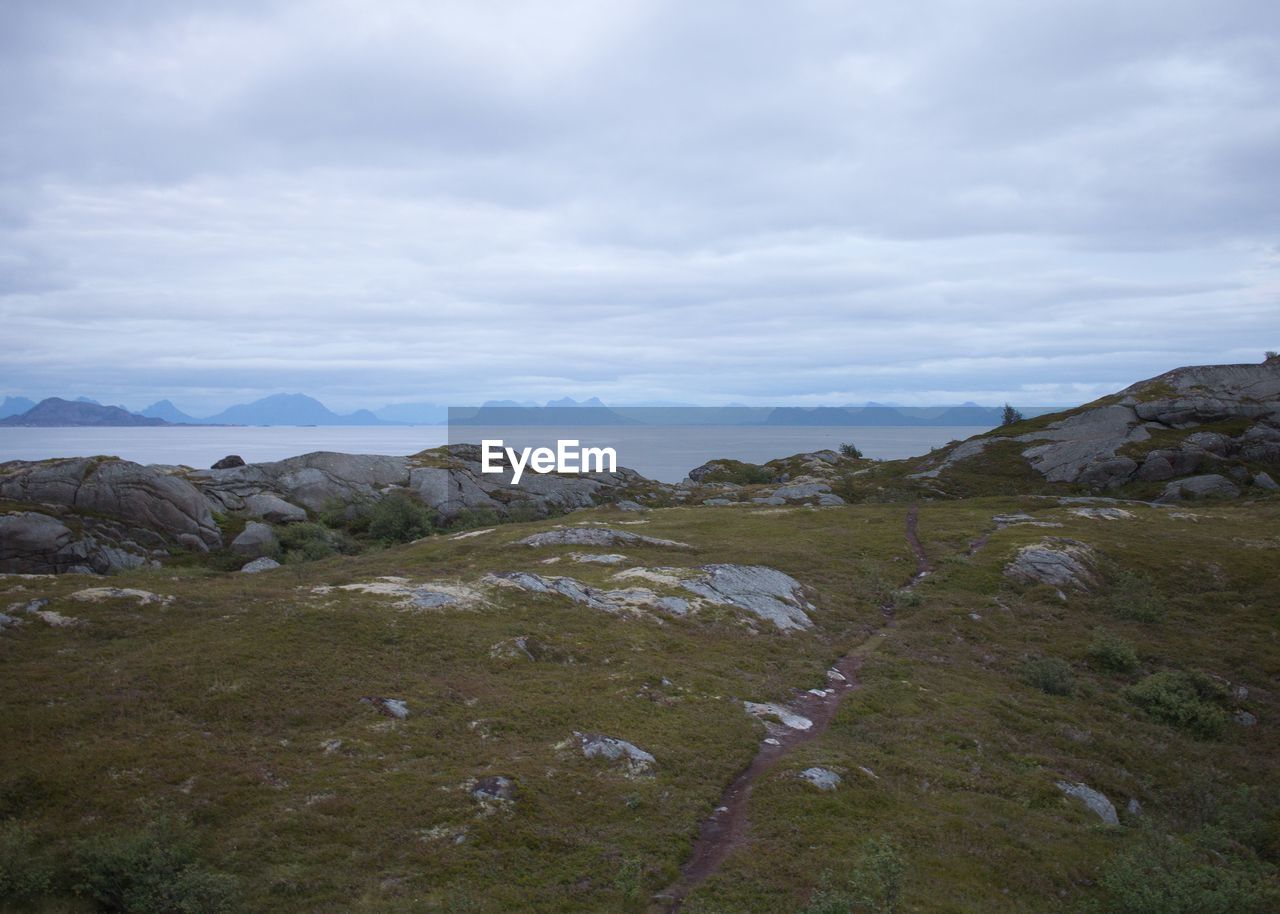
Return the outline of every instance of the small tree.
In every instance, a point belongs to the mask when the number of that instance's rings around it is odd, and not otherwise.
[[[863,454],[855,444],[848,442],[841,444],[839,448],[840,454],[846,458],[857,459],[862,458]]]
[[[1270,361],[1275,359],[1280,358],[1280,352],[1272,350],[1267,350],[1264,355],[1265,356],[1264,361]]]
[[[1024,417],[1022,413],[1007,402],[1003,406],[1001,425],[1008,426],[1016,423],[1022,421]]]

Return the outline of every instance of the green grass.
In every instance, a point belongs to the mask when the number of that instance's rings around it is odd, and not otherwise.
[[[93,911],[86,894],[73,895],[76,853],[93,841],[120,841],[148,866],[169,866],[128,843],[166,823],[183,823],[185,866],[235,888],[238,910],[285,912],[645,912],[649,894],[670,883],[726,784],[753,755],[763,732],[739,702],[788,700],[794,689],[821,685],[829,662],[852,649],[864,653],[860,682],[825,735],[783,759],[753,790],[750,841],[689,899],[688,912],[788,912],[892,888],[897,910],[926,912],[1074,912],[1083,904],[1118,904],[1132,875],[1114,862],[1142,852],[1149,833],[1174,841],[1254,893],[1274,883],[1278,844],[1265,827],[1280,809],[1271,722],[1280,716],[1280,620],[1275,605],[1280,507],[1268,502],[1212,506],[1197,523],[1138,506],[1129,522],[1080,519],[1049,498],[979,497],[921,505],[918,530],[935,571],[896,604],[889,627],[881,605],[910,581],[916,562],[904,538],[906,507],[888,495],[843,509],[657,509],[631,530],[691,543],[692,551],[618,546],[633,565],[770,564],[808,586],[816,629],[784,637],[725,609],[677,620],[612,616],[551,597],[497,589],[471,610],[407,611],[374,594],[313,588],[393,576],[474,584],[486,571],[531,570],[606,585],[615,568],[541,560],[587,549],[515,546],[515,541],[557,521],[510,524],[468,540],[447,536],[245,576],[194,566],[128,572],[110,582],[175,596],[168,607],[72,601],[87,578],[0,579],[5,604],[47,595],[52,609],[89,623],[58,630],[33,621],[0,637],[0,811],[16,858],[48,863],[51,899],[21,902],[14,910]],[[1000,573],[1011,554],[1046,531],[1026,526],[994,530],[992,515],[1022,510],[1065,526],[1050,532],[1089,542],[1103,559],[1108,585],[1092,595],[1017,587]],[[1147,679],[1171,672],[1251,689],[1243,705],[1261,720],[1256,728],[1227,723],[1211,740],[1162,712]],[[560,746],[575,730],[624,737],[656,755],[655,775],[638,779]],[[1122,808],[1131,797],[1143,804],[1143,825],[1108,829],[1053,786],[1060,779],[1089,783]],[[517,801],[487,815],[463,785],[488,774],[515,778]],[[1023,678],[1028,658],[1058,658],[1074,678],[1067,694],[1049,694]],[[793,776],[812,764],[841,772],[841,789],[821,794]],[[539,662],[491,655],[492,646],[523,634],[539,643]],[[404,698],[412,716],[397,724],[358,701],[364,695]],[[1096,661],[1101,630],[1111,644],[1133,644],[1138,666]],[[1155,620],[1117,610],[1140,598],[1160,606]],[[571,521],[637,519],[603,509],[574,514]],[[1235,702],[1226,691],[1198,697],[1226,715]],[[1241,788],[1252,790],[1245,814],[1228,813]],[[871,836],[894,853],[872,853]]]

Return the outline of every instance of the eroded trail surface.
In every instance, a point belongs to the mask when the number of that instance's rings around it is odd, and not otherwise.
[[[806,730],[777,725],[768,727],[768,734],[750,764],[733,779],[725,790],[715,811],[703,824],[689,860],[683,867],[678,881],[654,897],[659,910],[672,914],[679,911],[688,894],[716,871],[731,852],[745,842],[748,830],[748,805],[753,786],[784,757],[797,747],[818,739],[826,732],[843,698],[859,687],[857,673],[864,656],[874,648],[892,624],[890,620],[850,653],[839,659],[828,672],[828,681],[823,688],[797,692],[786,708],[812,723]],[[918,509],[912,505],[906,517],[906,538],[916,559],[916,571],[906,588],[911,588],[933,570],[917,534]]]

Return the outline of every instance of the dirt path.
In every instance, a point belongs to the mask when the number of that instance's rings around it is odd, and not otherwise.
[[[753,786],[786,755],[796,748],[820,738],[829,727],[843,698],[859,687],[857,673],[865,656],[878,647],[893,622],[891,618],[855,649],[838,660],[830,669],[825,687],[811,691],[801,691],[787,704],[787,709],[813,722],[809,729],[801,730],[773,725],[749,765],[733,779],[723,793],[717,808],[703,824],[689,859],[676,883],[654,896],[655,910],[671,914],[678,912],[689,894],[719,868],[730,852],[745,843],[749,825],[747,811]],[[916,571],[905,589],[911,589],[933,570],[917,534],[918,508],[912,505],[906,517],[906,538],[916,558]]]

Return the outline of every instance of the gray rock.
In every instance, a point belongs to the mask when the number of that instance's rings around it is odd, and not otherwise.
[[[364,696],[359,701],[370,705],[385,715],[398,720],[405,720],[409,715],[409,711],[405,700],[384,697]]]
[[[1143,813],[1143,808],[1140,802],[1135,798],[1130,798],[1125,809],[1129,817],[1135,819],[1141,817]]]
[[[245,461],[238,455],[228,455],[211,465],[211,469],[217,470],[230,469],[241,466],[245,466]]]
[[[623,499],[615,504],[616,508],[623,511],[639,513],[648,512],[649,508],[632,500]]]
[[[6,464],[0,474],[0,497],[23,502],[60,505],[96,515],[104,515],[128,525],[181,540],[202,551],[220,546],[222,539],[208,504],[198,489],[186,480],[167,474],[160,469],[111,458],[75,458],[32,463],[16,462]]]
[[[1020,436],[1015,440],[1034,444],[1021,453],[1048,481],[1075,482],[1088,473],[1094,485],[1111,485],[1121,481],[1138,466],[1130,458],[1116,458],[1116,451],[1127,443],[1149,440],[1150,434],[1139,422],[1132,408],[1120,404],[1088,410],[1055,422],[1043,429]]]
[[[771,494],[775,497],[782,498],[788,501],[799,501],[825,494],[831,492],[831,486],[824,483],[798,483],[778,487]]]
[[[1115,807],[1106,796],[1082,783],[1074,783],[1063,781],[1058,781],[1055,786],[1066,795],[1080,800],[1107,825],[1119,825],[1119,820]]]
[[[674,597],[662,597],[650,589],[637,587],[618,589],[607,589],[590,586],[570,577],[546,576],[528,572],[508,572],[486,575],[486,582],[500,585],[511,586],[532,593],[559,594],[575,603],[614,614],[637,611],[645,608],[658,609],[683,617],[689,610],[688,602]]]
[[[267,571],[281,567],[280,563],[273,558],[262,556],[251,561],[246,564],[240,569],[240,573],[252,574]]]
[[[253,495],[246,499],[244,505],[246,512],[269,523],[285,523],[306,521],[307,517],[306,511],[300,507],[284,500],[275,495],[266,492]]]
[[[1212,498],[1233,499],[1239,497],[1240,491],[1238,487],[1224,476],[1216,474],[1207,474],[1173,481],[1167,484],[1164,491],[1157,501],[1163,503],[1175,502],[1186,499]]]
[[[846,501],[841,497],[833,493],[825,493],[818,496],[817,503],[820,506],[838,506],[845,505]]]
[[[1234,715],[1234,719],[1237,724],[1246,727],[1251,727],[1257,725],[1257,717],[1248,711],[1240,710]]]
[[[737,504],[739,503],[730,499],[718,497],[714,497],[712,498],[706,499],[701,503],[706,506],[729,506]]]
[[[805,610],[814,608],[803,597],[801,584],[790,576],[769,567],[725,564],[712,564],[701,567],[705,574],[701,577],[680,582],[683,588],[712,602],[731,605],[744,609],[760,618],[773,623],[782,631],[810,629],[813,624]]]
[[[1031,584],[1043,584],[1060,588],[1090,589],[1098,584],[1093,552],[1086,544],[1060,538],[1051,538],[1038,543],[1022,547],[1004,570],[1004,574],[1012,579]]]
[[[588,758],[599,758],[611,761],[623,761],[631,774],[642,774],[650,772],[656,764],[656,758],[650,753],[625,740],[601,735],[574,732],[580,743],[582,754]]]
[[[843,781],[838,773],[822,767],[811,767],[800,772],[797,777],[808,782],[820,791],[835,791]]]
[[[503,776],[489,776],[476,779],[470,790],[472,797],[482,802],[498,802],[505,803],[515,801],[517,792],[516,783],[513,779]]]
[[[532,535],[519,541],[519,544],[535,547],[563,545],[612,546],[617,545],[647,545],[680,548],[690,548],[686,544],[598,526],[583,526],[558,529]]]
[[[230,549],[238,554],[250,557],[255,557],[274,552],[279,549],[279,542],[270,526],[251,520],[244,529],[231,543]]]
[[[1255,474],[1252,481],[1254,486],[1267,491],[1275,491],[1280,490],[1280,486],[1267,472],[1260,472]]]
[[[942,471],[962,461],[973,457],[983,452],[992,439],[979,437],[967,440],[950,450],[938,465],[926,471],[918,472],[908,477],[914,479],[938,477]]]

